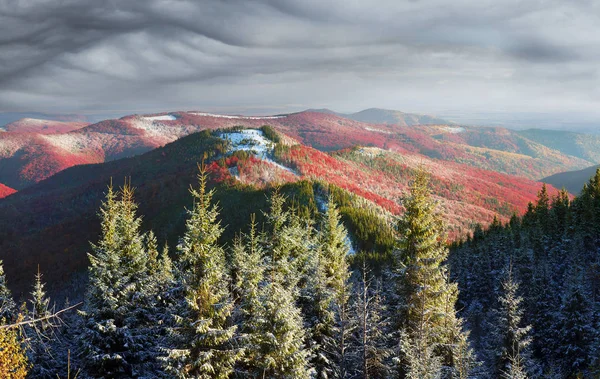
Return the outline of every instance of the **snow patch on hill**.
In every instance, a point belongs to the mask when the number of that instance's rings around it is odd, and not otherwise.
[[[392,134],[392,132],[384,130],[374,128],[366,127],[365,128],[366,130],[380,133],[387,134]]]
[[[148,136],[154,137],[162,143],[168,143],[174,141],[195,131],[198,129],[191,126],[168,125],[160,122],[156,119],[152,120],[143,116],[142,118],[136,119],[130,121],[131,126],[137,129],[144,130]]]
[[[23,144],[21,143],[17,140],[11,139],[9,135],[9,138],[5,139],[0,139],[0,157],[9,157],[22,147]]]
[[[86,137],[82,135],[78,134],[51,134],[47,135],[40,135],[40,138],[44,139],[51,145],[56,148],[64,150],[73,153],[81,153],[87,146],[86,141]]]
[[[245,116],[225,115],[213,114],[209,113],[199,112],[190,112],[190,114],[197,116],[202,116],[219,118],[234,119],[256,120],[267,119],[278,119],[288,117],[284,115],[280,116]]]
[[[270,163],[295,175],[298,176],[297,172],[290,168],[282,165],[271,158],[274,146],[274,143],[266,138],[261,130],[253,129],[245,129],[238,132],[230,132],[220,133],[218,137],[230,142],[230,151],[242,150],[250,152],[258,158],[262,160]]]
[[[466,131],[466,129],[462,127],[446,127],[443,129],[447,131],[450,133],[454,134],[461,133]]]
[[[174,115],[168,114],[168,115],[149,116],[141,117],[145,120],[150,121],[172,121],[176,120],[176,117]]]

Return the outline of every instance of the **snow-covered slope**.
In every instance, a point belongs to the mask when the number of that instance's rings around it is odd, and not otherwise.
[[[232,152],[237,150],[248,151],[260,159],[274,165],[295,175],[299,175],[295,171],[288,167],[282,165],[272,159],[274,143],[267,139],[262,131],[257,129],[245,129],[240,131],[220,133],[219,137],[230,142],[229,150]]]

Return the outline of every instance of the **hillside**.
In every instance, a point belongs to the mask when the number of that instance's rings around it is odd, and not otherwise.
[[[557,188],[564,188],[571,193],[578,194],[583,188],[584,184],[588,183],[589,179],[594,176],[596,172],[600,167],[600,165],[596,165],[580,170],[560,173],[544,178],[541,181],[552,185]]]
[[[426,125],[451,125],[452,123],[434,116],[408,113],[401,112],[401,111],[376,108],[370,108],[354,113],[339,113],[326,109],[318,109],[313,111],[329,114],[334,114],[339,116],[357,121],[375,124],[387,124],[403,126]]]
[[[588,159],[571,155],[502,128],[481,128],[441,125],[420,125],[406,126],[391,124],[372,124],[353,120],[330,113],[306,111],[294,114],[262,117],[219,115],[197,112],[174,112],[163,114],[140,116],[134,115],[115,120],[107,120],[75,130],[50,134],[35,132],[28,133],[16,132],[0,133],[0,182],[18,190],[25,188],[73,165],[104,162],[140,154],[199,130],[225,128],[239,125],[256,128],[267,124],[307,145],[323,151],[332,151],[357,146],[376,147],[393,152],[412,155],[416,154],[426,158],[463,164],[478,168],[534,179],[538,179],[555,173],[588,167],[594,164],[592,151],[596,145],[588,145],[579,155]]]
[[[10,195],[16,192],[17,191],[1,183],[0,184],[0,199]]]
[[[79,271],[87,265],[88,242],[95,239],[98,232],[97,211],[104,192],[112,177],[117,185],[126,177],[131,177],[144,219],[145,227],[153,229],[161,240],[169,239],[182,231],[185,206],[190,206],[187,191],[197,172],[197,163],[207,153],[212,177],[219,189],[217,195],[223,210],[223,224],[228,225],[225,236],[230,239],[266,199],[264,193],[277,184],[293,183],[289,189],[290,197],[314,204],[318,201],[310,188],[318,183],[333,184],[361,197],[377,217],[401,213],[398,202],[405,194],[406,188],[416,169],[424,167],[432,173],[433,193],[448,224],[451,238],[464,234],[476,223],[488,224],[497,213],[504,221],[514,212],[523,212],[528,201],[534,200],[541,184],[528,180],[477,169],[454,163],[442,167],[434,160],[415,155],[396,154],[376,148],[353,149],[330,155],[301,144],[284,135],[279,135],[280,144],[263,145],[264,138],[251,131],[236,134],[217,132],[213,134],[208,131],[197,133],[138,156],[105,163],[72,167],[0,201],[0,249],[10,281],[17,290],[23,290],[29,282],[29,277],[13,273],[34,271],[38,263],[44,268],[48,282],[60,287],[59,278]]]
[[[73,121],[62,121],[28,118],[24,118],[7,124],[3,128],[3,130],[8,133],[35,133],[44,134],[65,133],[79,129],[89,125],[87,122]]]
[[[597,163],[600,163],[600,135],[594,134],[585,134],[566,131],[543,130],[537,129],[530,129],[517,132],[517,134],[531,140],[539,143],[548,147],[559,151],[565,154],[573,156]]]

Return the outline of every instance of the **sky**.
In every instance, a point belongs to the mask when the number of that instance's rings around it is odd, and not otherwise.
[[[468,115],[520,113],[581,115],[600,120],[600,2],[595,0],[379,0],[215,0],[209,1],[159,0],[0,0],[0,112],[101,113],[147,113],[172,110],[203,110],[227,113],[263,114],[282,113],[316,107],[348,112],[374,107],[433,114]]]

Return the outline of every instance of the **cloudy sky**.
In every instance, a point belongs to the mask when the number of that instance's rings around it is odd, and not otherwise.
[[[19,111],[63,112],[121,112],[125,113],[196,109],[254,114],[294,111],[311,107],[327,107],[342,111],[355,111],[372,106],[427,113],[464,112],[568,112],[600,115],[600,2],[595,0],[384,0],[203,0],[0,0],[0,112]]]

